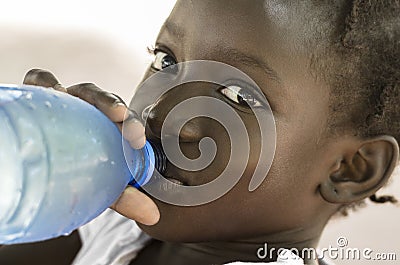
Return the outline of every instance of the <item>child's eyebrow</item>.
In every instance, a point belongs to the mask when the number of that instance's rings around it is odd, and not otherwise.
[[[215,50],[225,58],[223,59],[228,59],[229,61],[244,65],[251,67],[255,67],[260,69],[266,73],[269,78],[278,82],[281,83],[281,80],[276,71],[271,68],[268,64],[235,48],[218,46]],[[162,28],[166,30],[170,34],[174,37],[183,41],[186,34],[184,29],[177,24],[170,20],[166,20]]]
[[[279,83],[281,83],[281,80],[276,71],[271,68],[266,62],[261,61],[256,58],[241,51],[237,49],[228,47],[218,47],[217,50],[226,58],[230,60],[228,61],[239,63],[237,64],[242,64],[251,67],[255,67],[260,69],[266,73],[270,79],[277,81]]]
[[[181,27],[175,23],[169,20],[168,20],[163,24],[162,28],[168,31],[169,33],[177,38],[183,39],[186,34],[185,35],[185,30]]]

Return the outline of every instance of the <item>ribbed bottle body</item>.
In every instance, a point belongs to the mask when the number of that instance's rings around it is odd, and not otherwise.
[[[38,241],[71,233],[75,229],[96,217],[114,202],[133,178],[126,162],[132,161],[132,173],[138,176],[146,175],[149,168],[147,153],[140,150],[127,150],[129,160],[125,160],[122,137],[117,127],[97,109],[85,102],[64,93],[36,87],[12,87],[0,86],[0,244],[9,244]]]

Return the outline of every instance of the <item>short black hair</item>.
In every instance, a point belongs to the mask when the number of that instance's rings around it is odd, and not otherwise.
[[[391,135],[400,143],[400,0],[354,0],[350,13],[345,22],[345,30],[341,40],[342,48],[340,52],[342,57],[347,57],[346,61],[351,64],[346,67],[347,72],[342,75],[346,80],[347,85],[343,86],[342,82],[331,92],[341,94],[348,94],[345,98],[351,100],[346,104],[335,99],[332,107],[336,111],[349,111],[353,114],[350,121],[350,125],[357,130],[360,136]],[[362,108],[361,112],[352,112],[351,109],[358,109],[352,102],[356,100],[356,105]]]
[[[335,65],[331,69],[324,69],[330,73],[324,73],[331,88],[331,107],[332,113],[329,120],[329,131],[334,135],[340,135],[344,132],[361,137],[371,137],[381,135],[392,135],[400,144],[400,0],[353,0],[344,4],[345,14],[337,24],[339,25],[328,54],[335,57],[336,63],[326,63],[327,67]],[[369,198],[373,201],[380,203],[389,201],[393,202],[397,201],[393,197],[389,196],[378,197],[374,195]]]

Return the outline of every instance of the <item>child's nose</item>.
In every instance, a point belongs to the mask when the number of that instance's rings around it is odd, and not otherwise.
[[[190,101],[197,99],[194,97],[205,96],[211,96],[213,88],[213,85],[204,85],[200,89],[198,84],[191,83],[189,84],[184,84],[169,91],[153,104],[145,108],[142,113],[142,117],[146,122],[148,131],[150,129],[150,135],[160,139],[162,131],[162,129],[165,137],[179,137],[179,142],[199,142],[205,135],[205,129],[207,125],[207,118],[195,116],[200,115],[205,112],[198,108],[194,111],[196,115],[192,117],[188,117],[187,114],[189,111],[193,113],[193,109],[188,110],[188,105],[190,106]],[[179,103],[185,102],[189,104],[183,105]],[[210,106],[202,106],[204,109]]]

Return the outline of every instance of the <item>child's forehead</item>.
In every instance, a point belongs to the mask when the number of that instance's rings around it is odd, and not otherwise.
[[[202,18],[206,20],[209,18],[209,14],[213,14],[215,11],[221,15],[229,13],[232,14],[246,14],[260,20],[265,19],[277,19],[288,22],[292,19],[298,20],[304,18],[298,15],[304,14],[308,14],[309,17],[326,17],[327,15],[331,16],[335,11],[340,12],[345,7],[343,0],[335,1],[321,1],[309,0],[299,1],[277,0],[221,0],[217,1],[213,0],[200,0],[196,1],[190,0],[177,0],[176,6],[188,12],[202,12],[204,16]],[[239,18],[240,19],[247,20],[246,16]]]
[[[309,0],[301,1],[275,0],[202,0],[196,1],[178,0],[175,9],[170,18],[187,27],[192,27],[192,30],[199,30],[200,35],[202,30],[214,31],[216,35],[223,31],[236,34],[239,33],[245,35],[250,32],[254,38],[255,35],[262,35],[266,37],[270,34],[276,33],[281,35],[285,35],[285,39],[292,38],[302,42],[309,42],[309,39],[313,39],[320,38],[320,34],[329,34],[335,30],[336,20],[344,10],[341,1],[334,3]]]

